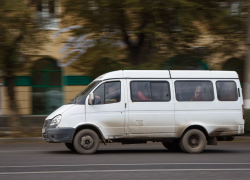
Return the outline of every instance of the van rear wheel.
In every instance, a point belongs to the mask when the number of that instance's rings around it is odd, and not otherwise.
[[[182,138],[180,142],[180,147],[181,147],[183,151],[185,151],[189,153],[201,153],[205,148],[207,143],[206,138],[203,132],[197,129],[192,129],[188,131],[187,131]]]
[[[176,151],[180,151],[181,150],[177,139],[175,139],[171,142],[162,142],[163,146],[170,151],[174,151],[172,152]]]
[[[99,146],[100,142],[99,137],[95,131],[89,129],[85,129],[80,131],[79,131],[76,135],[74,139],[74,147],[77,152],[81,154],[91,154],[95,153]]]
[[[74,152],[75,150],[73,143],[65,143],[65,146],[70,150]]]

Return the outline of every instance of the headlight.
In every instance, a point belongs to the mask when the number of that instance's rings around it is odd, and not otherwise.
[[[62,116],[61,115],[57,115],[57,116],[53,118],[50,124],[50,126],[56,125],[60,123]]]

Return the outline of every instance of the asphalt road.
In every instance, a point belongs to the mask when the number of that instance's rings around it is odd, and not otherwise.
[[[215,179],[225,179],[229,180],[234,179],[250,179],[250,142],[219,142],[219,146],[208,146],[203,153],[199,154],[175,153],[167,151],[160,143],[153,143],[132,145],[110,144],[106,146],[102,144],[96,154],[92,155],[81,155],[71,152],[62,144],[38,143],[0,143],[0,180],[19,180],[23,179],[28,180],[33,180],[40,179],[47,180],[52,178],[57,180],[72,179],[81,179],[100,180],[107,179],[112,180],[121,179],[125,180],[138,179],[148,180],[149,179]]]

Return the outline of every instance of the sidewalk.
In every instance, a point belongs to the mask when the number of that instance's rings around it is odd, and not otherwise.
[[[17,143],[20,142],[44,142],[44,141],[42,137],[26,137],[28,138],[24,137],[26,138],[0,138],[0,143],[7,142]],[[250,142],[250,136],[236,136],[234,141],[237,142]]]
[[[7,142],[5,143],[10,142],[14,143],[23,142],[44,142],[43,138],[41,137],[23,137],[21,138],[0,138],[0,143]]]

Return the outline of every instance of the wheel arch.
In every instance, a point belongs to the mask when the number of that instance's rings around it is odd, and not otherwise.
[[[181,137],[183,137],[183,136],[188,130],[193,129],[197,129],[203,132],[207,139],[209,138],[208,132],[207,132],[206,128],[202,127],[204,126],[198,125],[191,125],[189,126],[182,132]]]
[[[96,125],[90,124],[84,124],[77,126],[74,132],[72,141],[73,143],[76,134],[80,131],[84,129],[90,129],[97,133],[97,134],[104,144],[106,145],[105,137],[104,136],[101,130]]]

